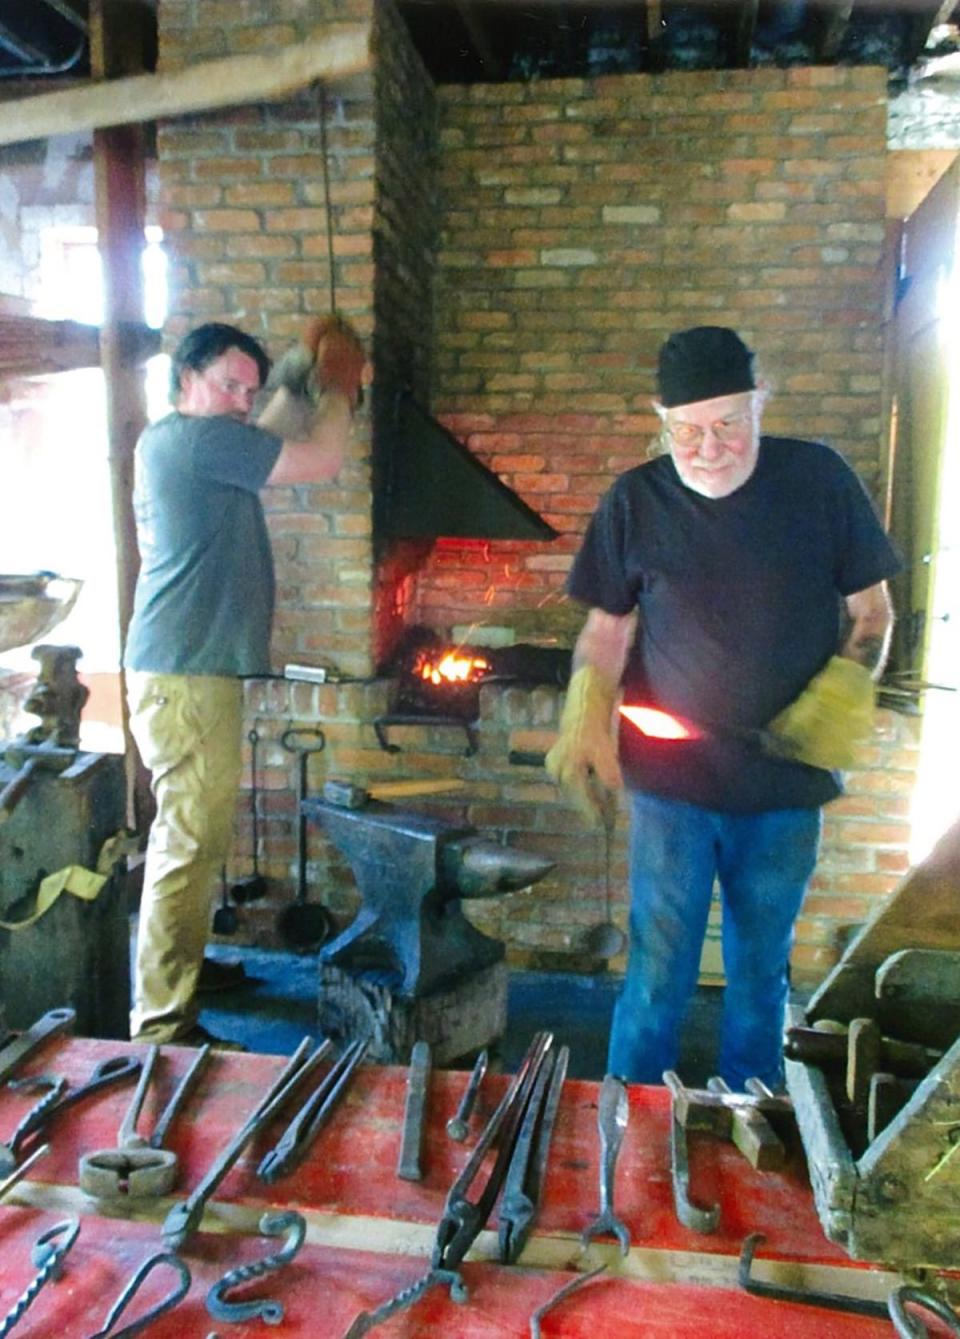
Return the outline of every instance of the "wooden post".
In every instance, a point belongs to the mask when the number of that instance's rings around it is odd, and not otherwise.
[[[145,320],[142,263],[145,240],[145,128],[139,123],[95,130],[93,136],[96,215],[104,285],[104,314],[100,342],[106,393],[113,522],[117,556],[118,613],[121,647],[125,644],[139,563],[132,500],[134,447],[147,419],[143,366],[124,357],[120,322]],[[140,58],[139,28],[125,6],[106,0],[90,0],[90,59],[93,78],[109,78],[134,72]],[[135,828],[142,829],[150,805],[149,784],[130,736],[125,694],[121,692],[123,729],[127,762],[127,822]]]

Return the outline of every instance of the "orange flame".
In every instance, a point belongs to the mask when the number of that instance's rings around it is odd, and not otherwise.
[[[435,684],[472,682],[481,678],[490,671],[492,667],[489,661],[483,657],[458,655],[454,652],[448,652],[436,663],[428,657],[424,656],[417,661],[413,672],[425,681]]]

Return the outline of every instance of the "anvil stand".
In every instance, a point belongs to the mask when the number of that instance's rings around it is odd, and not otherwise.
[[[41,670],[23,709],[40,722],[0,748],[0,920],[13,924],[30,918],[42,878],[73,865],[94,869],[103,843],[125,826],[125,780],[123,755],[88,753],[79,747],[80,713],[89,693],[76,676],[79,647],[42,644],[31,651]],[[8,1026],[22,1029],[53,1006],[70,1005],[77,1013],[76,1028],[81,1035],[126,1038],[129,1003],[129,927],[126,891],[118,877],[112,877],[91,903],[63,894],[36,924],[13,930],[0,929],[0,992]]]
[[[369,799],[349,805],[314,796],[303,802],[303,811],[349,861],[361,896],[361,907],[351,924],[320,950],[318,1023],[322,1033],[336,1042],[368,1039],[367,1059],[384,1064],[408,1063],[414,1041],[427,1041],[435,1064],[446,1065],[494,1045],[506,1028],[507,980],[504,944],[478,931],[463,914],[460,899],[492,896],[525,888],[548,872],[553,862],[485,839],[473,829]]]

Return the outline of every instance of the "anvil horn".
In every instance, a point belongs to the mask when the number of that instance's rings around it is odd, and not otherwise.
[[[447,843],[442,850],[442,864],[443,884],[452,890],[454,896],[471,899],[490,897],[524,888],[540,880],[555,867],[556,862],[530,852],[505,847],[485,839],[468,837]]]

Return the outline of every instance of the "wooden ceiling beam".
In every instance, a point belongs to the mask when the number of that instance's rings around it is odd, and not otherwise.
[[[332,81],[366,73],[372,66],[370,24],[332,25],[328,34],[308,42],[292,44],[267,54],[242,55],[201,62],[171,73],[146,74],[94,82],[86,86],[18,99],[1,104],[0,145],[116,126],[158,120],[235,105],[280,99],[320,79]]]
[[[647,68],[655,72],[663,67],[663,48],[664,20],[662,0],[646,0],[641,9],[645,26],[645,38],[644,45]]]
[[[100,327],[66,320],[60,321],[0,311],[0,382],[16,377],[30,377],[101,365]],[[124,362],[138,365],[161,350],[161,333],[140,323],[120,323],[119,334],[120,355]]]
[[[734,47],[734,64],[741,68],[747,68],[751,65],[752,49],[758,14],[759,0],[741,0],[737,16],[737,26]]]
[[[821,63],[830,64],[835,62],[845,35],[853,8],[853,0],[832,0],[823,10],[822,26],[817,47],[817,60]]]

